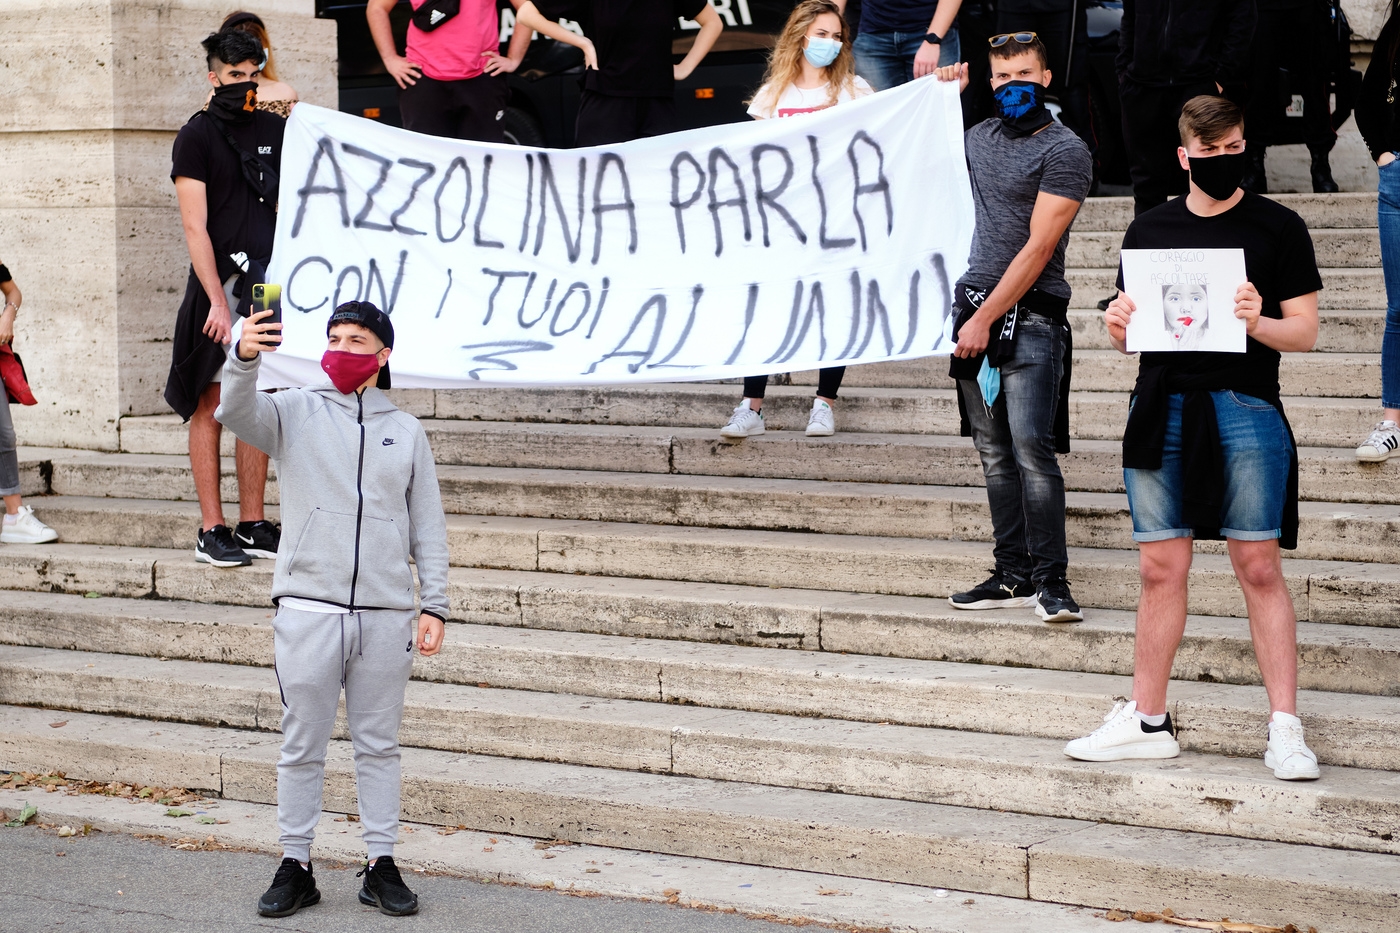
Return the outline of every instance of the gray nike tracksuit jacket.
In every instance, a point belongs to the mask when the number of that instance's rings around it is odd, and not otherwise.
[[[226,364],[216,420],[276,461],[281,500],[282,540],[276,563],[272,597],[293,596],[333,603],[353,610],[414,609],[410,554],[418,567],[421,611],[446,620],[448,554],[445,523],[433,457],[426,435],[416,418],[398,410],[377,387],[346,396],[329,383],[270,394],[255,390],[260,357],[243,362],[232,349]]]

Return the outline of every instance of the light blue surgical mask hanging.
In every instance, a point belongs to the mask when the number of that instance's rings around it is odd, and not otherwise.
[[[809,63],[818,68],[825,68],[835,61],[840,52],[842,44],[840,40],[822,37],[807,37],[804,55]]]
[[[988,360],[984,356],[977,378],[978,383],[986,408],[990,411],[1000,393],[1001,383],[999,368],[990,366]]]

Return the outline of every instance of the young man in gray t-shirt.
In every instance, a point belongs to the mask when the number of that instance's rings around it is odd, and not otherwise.
[[[1033,606],[1046,622],[1078,621],[1084,618],[1066,583],[1065,488],[1055,453],[1068,451],[1069,287],[1064,275],[1064,255],[1070,226],[1092,182],[1092,160],[1088,149],[1071,130],[1053,121],[1042,100],[1051,78],[1043,45],[1033,32],[992,37],[991,80],[997,115],[966,131],[965,144],[975,206],[975,228],[968,270],[954,287],[957,344],[950,365],[964,418],[962,434],[973,438],[983,465],[994,532],[995,572],[986,582],[950,598],[957,609]],[[938,69],[939,80],[969,82],[966,63]]]

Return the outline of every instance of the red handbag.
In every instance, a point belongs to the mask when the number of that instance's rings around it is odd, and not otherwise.
[[[0,378],[4,384],[9,403],[18,403],[24,405],[36,405],[37,401],[30,389],[21,359],[8,344],[0,345]]]

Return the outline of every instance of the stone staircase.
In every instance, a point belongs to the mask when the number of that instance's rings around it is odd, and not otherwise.
[[[1027,611],[956,613],[944,598],[986,575],[992,532],[975,451],[957,433],[957,411],[943,359],[850,369],[833,439],[802,437],[815,372],[770,389],[767,436],[729,445],[717,434],[738,393],[734,385],[397,392],[399,405],[423,419],[435,450],[449,523],[452,617],[443,654],[416,665],[403,727],[406,820],[1046,902],[1317,927],[1325,933],[1400,930],[1400,519],[1400,462],[1361,466],[1350,452],[1376,418],[1383,299],[1372,195],[1281,196],[1309,221],[1326,274],[1319,352],[1284,359],[1284,400],[1300,445],[1301,546],[1283,561],[1299,616],[1300,712],[1325,770],[1317,783],[1283,784],[1262,766],[1267,704],[1254,662],[1242,598],[1221,545],[1202,543],[1191,575],[1190,620],[1170,696],[1184,752],[1173,762],[1079,763],[1062,756],[1062,742],[1091,730],[1129,683],[1138,580],[1117,446],[1136,363],[1109,350],[1098,311],[1075,310],[1074,452],[1066,457],[1071,586],[1087,610],[1083,624],[1048,627]],[[0,769],[62,770],[75,777],[187,786],[253,804],[274,801],[280,703],[271,670],[270,562],[224,572],[193,563],[190,542],[199,518],[178,418],[126,418],[119,453],[30,449],[23,452],[26,493],[61,545],[0,548]],[[1071,239],[1070,264],[1080,306],[1107,295],[1129,201],[1087,202]],[[353,767],[343,731],[328,762],[327,807],[354,812]]]

